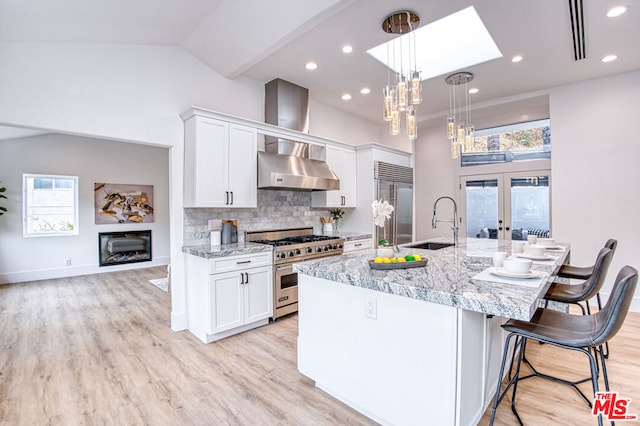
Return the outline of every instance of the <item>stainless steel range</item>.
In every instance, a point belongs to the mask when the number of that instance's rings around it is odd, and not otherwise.
[[[297,273],[293,272],[292,267],[294,263],[317,258],[342,255],[344,248],[344,239],[339,237],[313,234],[313,228],[301,228],[266,231],[247,231],[245,241],[254,243],[274,245],[274,308],[273,319],[298,311],[298,302]]]

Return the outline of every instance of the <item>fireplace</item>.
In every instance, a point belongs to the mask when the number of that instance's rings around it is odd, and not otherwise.
[[[151,230],[145,230],[143,231],[109,232],[103,232],[99,233],[99,267],[106,266],[131,263],[148,261],[152,261],[151,240]]]

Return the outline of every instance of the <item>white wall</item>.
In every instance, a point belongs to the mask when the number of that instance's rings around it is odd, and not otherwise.
[[[139,267],[168,264],[169,258],[169,232],[168,149],[57,134],[47,134],[42,136],[0,141],[0,168],[2,176],[2,185],[7,187],[8,200],[3,203],[9,210],[0,220],[0,283],[28,281],[54,277],[77,275],[124,269],[131,265],[98,268],[98,232],[151,229],[153,261],[135,264]],[[22,173],[69,175],[79,176],[79,236],[24,237],[22,233]],[[154,222],[141,224],[105,225],[94,225],[94,182],[126,183],[154,185]],[[71,259],[71,266],[66,266],[66,259]]]
[[[640,115],[640,71],[609,77],[557,88],[551,92],[550,101],[552,141],[552,221],[555,238],[572,243],[571,263],[582,265],[593,264],[596,254],[608,238],[616,238],[619,243],[609,271],[606,288],[610,287],[620,268],[628,264],[640,270],[640,222],[637,217],[640,206],[640,168],[636,164],[640,154],[640,146],[635,135]]]
[[[0,55],[3,59],[0,71],[0,123],[47,129],[56,131],[170,146],[183,142],[182,122],[178,114],[194,105],[258,120],[263,120],[263,85],[248,79],[228,80],[216,74],[181,48],[156,46],[6,43],[0,43]]]
[[[318,136],[352,145],[362,145],[376,142],[379,134],[379,123],[373,123],[369,121],[327,106],[310,99],[309,106],[309,133]]]
[[[432,229],[431,222],[434,202],[441,196],[457,197],[457,184],[455,180],[455,164],[450,155],[450,145],[444,136],[446,131],[444,123],[441,127],[433,127],[420,130],[418,138],[415,143],[415,183],[414,187],[415,201],[415,229],[416,241],[439,236],[452,238],[452,231],[446,223],[440,223],[436,229]],[[453,217],[453,211],[452,204],[444,199],[438,206],[438,218],[448,219]]]

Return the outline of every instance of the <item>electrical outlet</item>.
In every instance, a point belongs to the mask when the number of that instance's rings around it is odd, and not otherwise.
[[[66,259],[66,266],[71,266],[71,259]]]
[[[366,318],[377,319],[377,299],[373,297],[369,296],[365,298],[365,316]]]

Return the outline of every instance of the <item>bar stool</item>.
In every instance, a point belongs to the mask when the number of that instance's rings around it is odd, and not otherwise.
[[[593,272],[593,266],[588,267],[584,267],[568,265],[562,265],[557,275],[558,277],[578,279],[586,280]],[[603,247],[611,249],[614,254],[617,247],[617,240],[613,239],[608,239]]]
[[[609,239],[599,253],[593,266],[589,267],[579,267],[568,265],[563,265],[560,269],[557,275],[559,277],[586,280],[579,284],[567,284],[554,281],[551,285],[543,299],[554,301],[575,304],[581,308],[583,316],[585,313],[585,309],[580,302],[585,302],[586,308],[586,313],[591,314],[589,300],[595,296],[597,301],[598,309],[602,309],[600,290],[604,282],[605,275],[614,253],[617,247],[617,240],[613,239]],[[610,253],[609,259],[603,274],[597,275],[600,271],[598,267],[603,261],[602,257],[603,251],[609,249]],[[607,342],[605,345],[605,358],[609,357],[609,346]],[[595,274],[597,277],[594,282],[593,278]]]
[[[504,391],[500,393],[501,383],[498,383],[490,421],[490,425],[494,424],[497,407],[511,387],[513,386],[511,409],[521,426],[523,424],[515,406],[515,401],[518,381],[531,377],[539,377],[564,381],[539,373],[520,378],[520,370],[527,339],[530,339],[562,348],[582,352],[588,357],[590,366],[592,387],[595,395],[599,390],[598,385],[599,372],[596,361],[597,354],[600,355],[603,377],[606,391],[610,391],[602,345],[616,335],[626,318],[638,280],[638,271],[630,266],[626,266],[621,269],[616,278],[611,295],[603,309],[594,314],[578,316],[539,307],[530,321],[510,320],[501,326],[510,333],[506,337],[499,377],[503,377],[511,340],[515,338],[513,351],[519,350],[515,374],[508,382]],[[598,425],[602,425],[602,414],[598,418]],[[590,352],[594,350],[595,355]]]
[[[601,249],[599,253],[588,277],[581,284],[568,284],[553,282],[547,291],[544,297],[545,301],[554,301],[578,305],[581,308],[583,315],[591,313],[588,304],[588,300],[597,295],[599,300],[599,293],[604,283],[605,278],[613,256],[613,251],[606,247]],[[586,311],[580,302],[586,302],[587,306]]]

